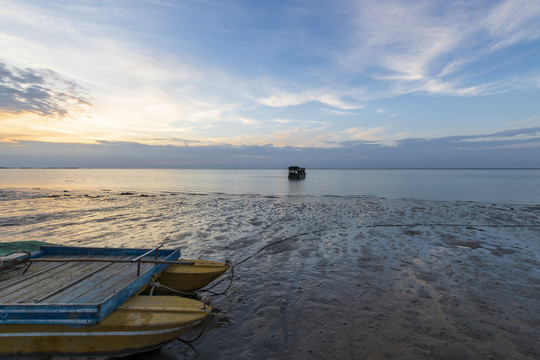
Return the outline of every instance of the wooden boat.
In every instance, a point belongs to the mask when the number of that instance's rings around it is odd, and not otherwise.
[[[0,268],[4,276],[0,277],[0,358],[38,354],[56,356],[90,355],[94,356],[122,356],[159,347],[198,323],[210,313],[210,308],[195,300],[164,296],[137,296],[154,277],[159,276],[170,264],[176,264],[180,254],[180,250],[150,249],[124,249],[42,246],[40,251],[34,254],[24,253],[0,258]]]
[[[305,168],[304,168],[297,166],[289,166],[288,169],[288,178],[291,179],[295,180],[304,179],[306,176]]]
[[[167,288],[177,291],[186,292],[194,292],[206,286],[223,274],[230,268],[230,264],[204,260],[182,260],[183,264],[178,264],[172,265],[165,269],[157,279],[157,282],[164,287],[156,286],[157,293],[166,292]]]
[[[80,357],[89,355],[93,358],[121,357],[158,348],[175,339],[205,319],[212,309],[208,306],[196,300],[173,296],[145,296],[139,295],[130,299],[97,324],[91,325],[70,325],[37,323],[5,324],[0,325],[0,358],[12,358],[16,356],[27,357],[39,355],[44,356]]]

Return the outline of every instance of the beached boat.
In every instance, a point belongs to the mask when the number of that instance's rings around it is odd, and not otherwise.
[[[205,319],[211,311],[210,307],[196,300],[175,296],[144,296],[140,295],[131,298],[98,323],[94,325],[70,325],[37,323],[5,324],[0,324],[0,359],[11,358],[18,356],[26,358],[30,356],[87,357],[98,358],[121,357],[158,348],[177,338]]]
[[[297,166],[289,166],[288,169],[288,178],[291,179],[304,179],[306,176],[305,168],[304,168]]]
[[[0,299],[0,358],[10,358],[16,356],[29,356],[37,354],[51,356],[71,356],[90,355],[94,357],[122,356],[156,348],[174,339],[200,322],[211,312],[210,307],[196,300],[167,296],[144,296],[138,295],[154,277],[158,277],[169,265],[176,264],[180,254],[180,250],[150,249],[123,249],[43,246],[37,254],[21,253],[0,258]]]
[[[156,280],[161,286],[156,286],[156,293],[166,292],[167,288],[177,291],[186,292],[194,292],[206,286],[230,269],[230,265],[228,262],[224,263],[204,260],[182,260],[182,264],[178,264],[172,265],[165,269]]]

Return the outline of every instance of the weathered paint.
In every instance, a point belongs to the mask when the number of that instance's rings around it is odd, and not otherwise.
[[[99,323],[94,325],[51,325],[39,324],[35,325],[9,324],[0,325],[0,358],[11,357],[16,355],[25,356],[37,354],[44,355],[69,356],[92,355],[123,356],[155,348],[175,339],[206,318],[212,310],[209,306],[195,300],[172,296],[135,296],[117,309]]]
[[[227,264],[219,262],[200,260],[182,260],[188,262],[193,262],[193,265],[173,265],[163,271],[157,280],[160,284],[175,290],[185,292],[192,292],[202,288],[207,285],[227,271],[230,268]],[[158,287],[156,291],[161,291]]]

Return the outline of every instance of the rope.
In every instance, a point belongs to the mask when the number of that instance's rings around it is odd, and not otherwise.
[[[231,287],[234,279],[234,265],[230,260],[226,260],[225,264],[229,265],[229,276],[223,278],[210,287],[205,289],[199,290],[202,292],[207,292],[213,295],[213,296],[217,296],[226,295],[226,294]],[[230,278],[230,281],[228,287],[223,291],[219,293],[217,293],[210,290],[212,289],[227,279],[228,278]]]
[[[209,316],[205,318],[204,325],[200,332],[194,339],[190,340],[185,340],[180,338],[176,338],[180,341],[184,343],[189,346],[192,350],[196,350],[195,349],[191,344],[191,343],[196,341],[197,340],[202,336],[206,329],[209,322],[210,316]]]
[[[154,277],[151,277],[150,285],[151,285],[150,295],[153,295],[155,289],[158,288],[163,288],[171,292],[181,296],[192,297],[196,294],[193,293],[185,292],[173,289],[164,285],[160,284],[159,282],[155,281]]]
[[[270,243],[263,247],[253,254],[249,256],[238,262],[237,262],[236,266],[238,266],[248,260],[259,254],[259,253],[272,246],[274,246],[286,241],[293,239],[293,238],[309,234],[321,232],[324,230],[320,230],[318,231],[314,231],[302,233],[290,236],[290,237]]]
[[[357,225],[357,228],[361,228],[394,227],[398,228],[403,227],[407,228],[412,227],[431,227],[435,226],[440,227],[457,227],[480,228],[484,227],[489,228],[538,228],[540,225],[534,224],[458,224],[450,224],[434,223],[428,224],[413,223],[409,224],[373,224]],[[237,266],[254,257],[263,251],[268,248],[303,235],[323,233],[323,232],[347,229],[349,227],[345,227],[339,228],[321,230],[311,231],[300,233],[287,237],[287,238],[270,243],[260,249],[256,252],[236,263]]]
[[[208,288],[201,289],[194,293],[179,291],[181,290],[176,290],[161,284],[153,277],[151,278],[150,283],[151,288],[150,291],[150,295],[153,295],[156,288],[162,288],[167,290],[173,293],[181,296],[192,297],[196,297],[198,293],[203,293],[202,297],[205,293],[209,293],[215,296],[225,295],[231,287],[234,279],[234,265],[230,260],[226,260],[225,264],[229,265],[229,276],[223,278],[219,281]],[[228,277],[230,280],[228,287],[223,291],[218,293],[210,290],[212,289],[227,279]]]

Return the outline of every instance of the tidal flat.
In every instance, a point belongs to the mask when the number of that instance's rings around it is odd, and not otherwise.
[[[124,192],[102,190],[93,192],[30,190],[0,190],[0,241],[38,241],[77,246],[151,247],[163,243],[168,247],[180,247],[183,259],[198,258],[218,261],[231,260],[235,267],[235,278],[226,295],[211,297],[214,311],[201,337],[190,345],[176,341],[150,353],[134,356],[129,359],[445,359],[539,359],[540,297],[540,205],[389,199],[372,196],[286,196]],[[195,337],[200,328],[185,336],[185,340]],[[215,289],[227,288],[225,281]]]

